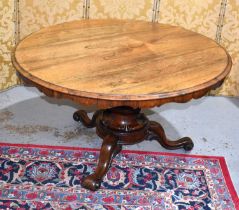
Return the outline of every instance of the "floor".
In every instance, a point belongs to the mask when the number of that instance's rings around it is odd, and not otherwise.
[[[72,116],[74,111],[81,108],[86,110],[90,113],[94,111],[94,107],[90,109],[76,105],[69,101],[65,100],[57,100],[46,97],[34,88],[18,87],[13,88],[13,89],[0,93],[0,142],[19,143],[38,144],[100,148],[101,144],[101,140],[96,135],[94,129],[88,129],[73,121]],[[225,156],[234,185],[239,195],[239,128],[239,98],[221,97],[205,97],[198,100],[193,100],[184,104],[171,103],[163,106],[148,110],[144,110],[150,119],[158,121],[163,125],[169,138],[174,139],[185,136],[190,136],[193,140],[195,144],[194,149],[189,153],[193,154],[208,155]],[[137,145],[124,147],[128,149],[135,150],[157,151],[181,153],[185,153],[184,150],[169,151],[164,149],[155,141],[151,142],[143,142]]]

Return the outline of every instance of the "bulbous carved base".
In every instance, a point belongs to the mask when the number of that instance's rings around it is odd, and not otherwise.
[[[180,139],[176,141],[172,141],[167,139],[163,128],[159,123],[153,121],[149,121],[145,115],[139,111],[141,109],[134,109],[130,107],[117,107],[109,109],[96,111],[91,120],[88,116],[86,112],[82,110],[75,112],[73,116],[74,120],[82,122],[82,124],[89,128],[96,127],[96,132],[103,140],[98,163],[97,167],[94,173],[82,179],[82,186],[90,190],[94,191],[100,188],[101,183],[111,164],[112,160],[121,150],[123,145],[130,144],[134,144],[143,141],[144,139],[151,140],[157,140],[164,148],[173,150],[176,149],[183,148],[187,151],[191,150],[194,145],[192,141],[189,137],[185,137]]]

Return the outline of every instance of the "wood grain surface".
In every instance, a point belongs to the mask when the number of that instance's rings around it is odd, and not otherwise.
[[[157,106],[167,102],[185,102],[193,98],[199,98],[205,94],[211,89],[221,84],[231,69],[231,59],[227,52],[214,41],[206,37],[182,28],[163,24],[140,21],[98,20],[80,20],[61,24],[42,29],[30,35],[20,42],[13,53],[12,60],[20,76],[28,83],[32,84],[49,96],[68,98],[84,105],[96,105],[101,108],[108,108],[116,106],[130,106],[143,108]]]

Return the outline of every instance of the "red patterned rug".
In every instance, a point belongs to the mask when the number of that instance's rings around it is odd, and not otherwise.
[[[172,210],[176,209],[185,210],[207,210],[211,209],[232,210],[239,209],[239,204],[237,195],[231,181],[225,161],[223,157],[215,157],[160,153],[132,151],[124,151],[116,157],[109,172],[105,178],[99,191],[93,193],[80,187],[80,181],[82,177],[93,172],[97,162],[99,151],[92,149],[64,147],[26,145],[2,144],[0,146],[0,209],[15,209],[19,210],[34,209],[39,210],[48,209],[64,210],[77,209],[94,209],[101,210],[105,209],[114,210],[118,209],[129,210],[162,210],[167,209]]]

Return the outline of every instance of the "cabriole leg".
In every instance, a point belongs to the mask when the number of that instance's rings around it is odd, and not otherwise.
[[[86,111],[82,110],[80,110],[76,111],[73,115],[73,119],[78,122],[81,122],[84,126],[88,128],[92,128],[96,126],[96,121],[97,117],[103,112],[100,110],[95,112],[91,120],[90,118],[89,118]]]
[[[162,146],[167,149],[173,150],[181,148],[185,148],[183,149],[187,151],[193,150],[192,149],[194,145],[192,141],[189,137],[185,137],[180,139],[176,141],[172,141],[168,139],[167,138],[164,131],[163,127],[158,123],[153,121],[150,121],[149,131],[156,135],[156,139],[161,145]],[[154,135],[153,137],[155,137]]]
[[[97,167],[94,173],[86,177],[82,180],[82,186],[93,191],[99,189],[102,181],[111,164],[113,157],[114,156],[120,151],[120,147],[117,144],[117,140],[115,137],[108,135],[103,140],[102,147],[101,147],[99,159]]]

